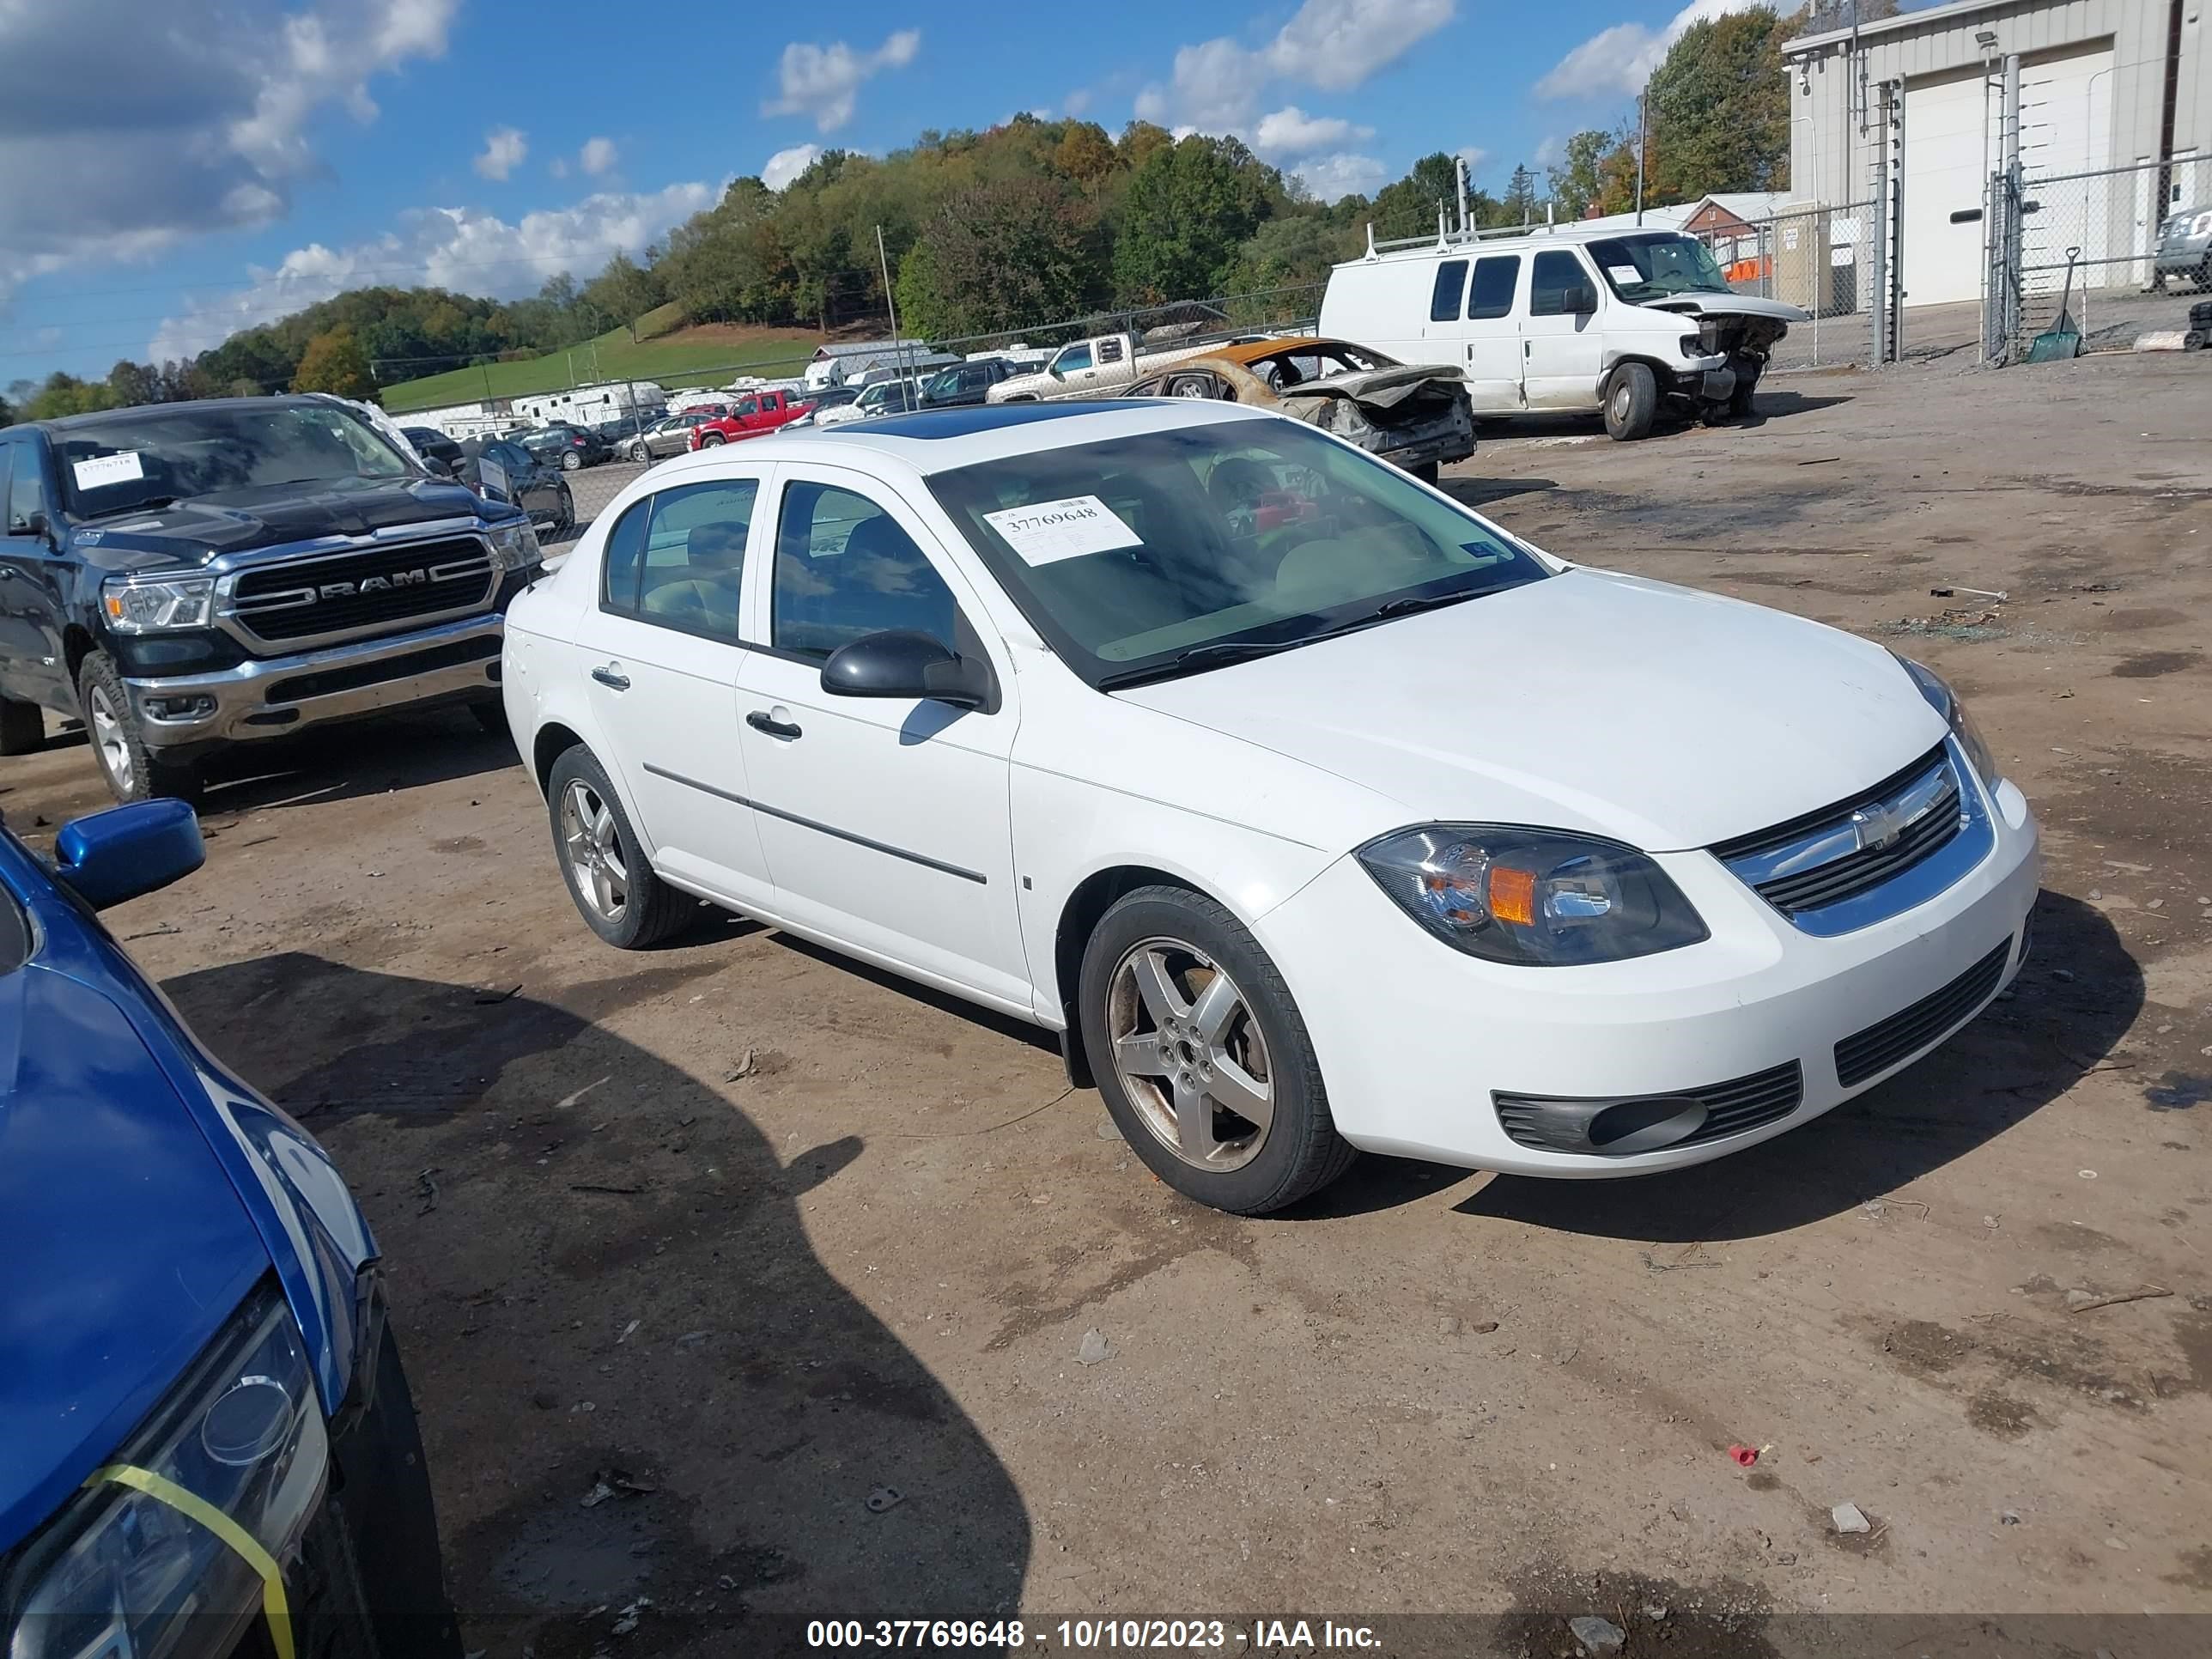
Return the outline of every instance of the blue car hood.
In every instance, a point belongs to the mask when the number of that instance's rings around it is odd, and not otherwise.
[[[0,1255],[7,1282],[0,1301],[0,1541],[3,1552],[33,1529],[129,1435],[272,1265],[263,1236],[201,1127],[125,1010],[104,991],[35,962],[0,981]]]

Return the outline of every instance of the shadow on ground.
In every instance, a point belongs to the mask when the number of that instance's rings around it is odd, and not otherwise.
[[[511,737],[487,732],[465,708],[453,708],[319,726],[293,738],[265,739],[216,752],[208,762],[202,814],[207,816],[344,800],[520,767],[520,762]]]
[[[548,1659],[604,1650],[611,1635],[653,1655],[790,1651],[808,1613],[987,1618],[1015,1610],[1030,1552],[1030,1524],[1011,1479],[978,1429],[919,1358],[843,1286],[814,1252],[800,1218],[800,1199],[871,1153],[857,1137],[780,1154],[732,1098],[606,1030],[611,1015],[672,994],[717,964],[677,960],[565,990],[562,1006],[523,998],[487,1002],[477,988],[357,970],[303,953],[185,974],[164,987],[206,1040],[322,1135],[368,1207],[383,1247],[437,1480],[440,1443],[495,1439],[503,1479],[492,1492],[441,1485],[448,1574],[471,1649]]]
[[[2130,1027],[2145,999],[2142,971],[2101,910],[2046,890],[2037,905],[2033,953],[2006,1000],[1996,1003],[1936,1052],[1872,1091],[1787,1133],[1721,1160],[1676,1172],[1604,1182],[1500,1176],[1455,1206],[1461,1215],[1515,1220],[1561,1232],[1664,1244],[1761,1237],[1808,1224],[1903,1187],[1980,1147],[2063,1095],[2112,1050]],[[1370,1158],[1294,1213],[1322,1218],[1389,1209],[1431,1193],[1465,1173],[1400,1159]]]

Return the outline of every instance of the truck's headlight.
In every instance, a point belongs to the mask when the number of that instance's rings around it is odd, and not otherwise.
[[[1535,966],[1574,965],[1626,959],[1700,942],[1710,936],[1701,919],[1668,877],[1648,856],[1620,843],[1559,832],[1508,826],[1443,824],[1395,831],[1359,849],[1358,859],[1386,893],[1427,931],[1468,954],[1500,963]]]
[[[108,579],[102,586],[102,605],[109,626],[122,633],[135,634],[206,628],[210,619],[216,582],[213,576],[126,576]]]
[[[543,553],[533,527],[526,519],[519,524],[501,526],[490,531],[489,539],[495,562],[501,569],[510,571],[526,568],[542,562]]]
[[[272,1280],[251,1297],[140,1431],[118,1450],[107,1467],[139,1469],[155,1478],[150,1492],[96,1474],[56,1520],[15,1553],[0,1582],[0,1607],[8,1618],[8,1659],[111,1659],[114,1656],[225,1654],[263,1602],[262,1582],[244,1557],[161,1490],[176,1488],[221,1512],[280,1563],[291,1555],[323,1492],[330,1461],[325,1427],[295,1322]]]
[[[1924,665],[1899,655],[1898,659],[1932,708],[1943,718],[1986,789],[1994,792],[2002,781],[2002,774],[1991,751],[1966,713],[1963,704],[1946,682]]]

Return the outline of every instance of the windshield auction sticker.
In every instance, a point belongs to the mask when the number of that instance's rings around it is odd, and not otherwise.
[[[144,475],[140,455],[136,452],[125,452],[76,461],[72,469],[76,487],[82,490],[90,490],[113,484],[142,479]]]
[[[1142,538],[1096,495],[1083,495],[984,514],[983,517],[1024,562],[1034,567],[1099,552],[1142,544]]]

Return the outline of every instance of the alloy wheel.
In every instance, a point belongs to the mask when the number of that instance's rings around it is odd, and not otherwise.
[[[96,684],[89,686],[88,704],[92,739],[100,761],[119,795],[127,799],[133,791],[134,782],[130,740],[122,716],[105,688]]]
[[[1122,956],[1109,982],[1107,1017],[1114,1066],[1123,1091],[1148,1131],[1181,1160],[1199,1169],[1218,1171],[1241,1168],[1260,1152],[1273,1120],[1273,1073],[1266,1042],[1248,1000],[1226,973],[1189,944],[1170,937],[1143,939]]]
[[[575,778],[568,784],[562,799],[561,837],[576,890],[600,919],[611,924],[619,922],[628,905],[630,882],[611,806],[587,781]]]

